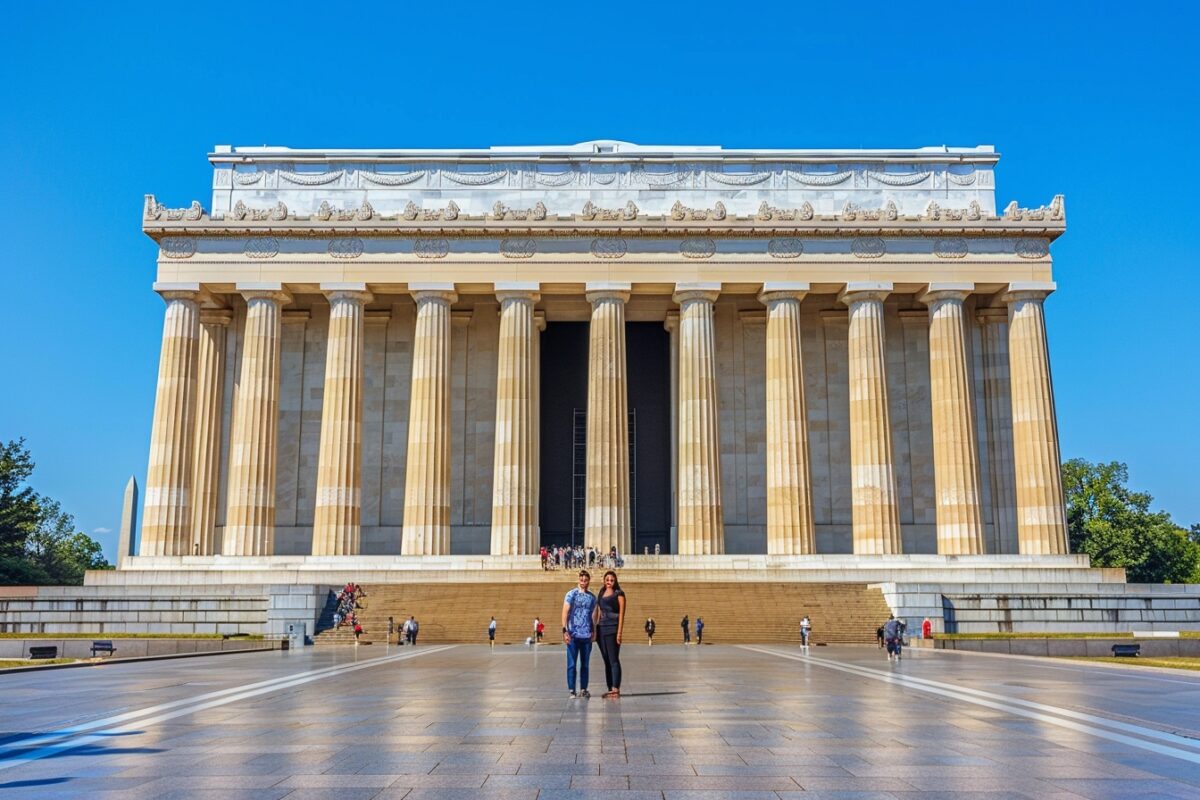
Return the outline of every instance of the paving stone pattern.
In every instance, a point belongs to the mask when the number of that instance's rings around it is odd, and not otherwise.
[[[1010,713],[806,662],[732,646],[626,645],[624,699],[603,701],[604,672],[598,652],[592,658],[591,701],[567,697],[563,648],[457,646],[405,660],[391,661],[140,725],[51,757],[0,770],[0,797],[193,798],[537,798],[657,798],[1038,798],[1192,798],[1200,796],[1200,764]],[[288,675],[379,659],[384,648],[373,646],[237,655],[0,676],[0,764],[15,755],[10,743],[24,736]],[[900,665],[889,665],[875,647],[814,648],[813,658],[985,691],[1188,736],[1200,727],[1200,678],[1157,671],[1135,673],[1072,663],[946,652],[911,652]],[[795,647],[773,647],[777,653],[797,654]]]

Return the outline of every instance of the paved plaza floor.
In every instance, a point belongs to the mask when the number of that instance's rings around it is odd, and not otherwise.
[[[592,658],[591,701],[567,696],[564,648],[468,645],[386,649],[380,645],[220,656],[0,675],[0,797],[191,798],[538,798],[882,798],[995,797],[1064,800],[1068,798],[1200,798],[1200,675],[997,656],[911,650],[894,666],[874,647],[813,648],[808,657],[787,646],[646,646],[640,640],[623,648],[625,698],[603,701],[604,672],[598,651]]]

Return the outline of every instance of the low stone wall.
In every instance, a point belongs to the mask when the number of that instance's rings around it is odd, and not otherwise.
[[[934,639],[933,646],[937,649],[1017,655],[1054,657],[1095,657],[1112,656],[1112,646],[1116,644],[1140,644],[1142,657],[1200,657],[1200,639],[1172,638],[1133,639],[1129,638],[1061,639],[1014,638],[1010,639]]]
[[[116,659],[161,656],[195,653],[228,652],[280,647],[278,642],[258,639],[177,639],[162,638],[144,639],[130,638],[111,639],[116,650],[112,657]],[[101,634],[94,639],[72,638],[0,639],[0,659],[28,658],[30,647],[57,646],[59,657],[84,659],[91,658],[91,646],[93,641],[105,640]]]

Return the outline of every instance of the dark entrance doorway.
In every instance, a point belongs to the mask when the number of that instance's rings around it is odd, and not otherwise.
[[[588,323],[555,322],[548,326],[541,341],[541,543],[547,545],[585,544],[580,533],[583,491],[576,473],[582,474],[585,449],[582,431],[586,429],[588,343]],[[626,323],[628,402],[631,419],[631,489],[633,553],[653,552],[656,543],[663,554],[669,552],[670,498],[670,424],[669,335],[660,322]]]

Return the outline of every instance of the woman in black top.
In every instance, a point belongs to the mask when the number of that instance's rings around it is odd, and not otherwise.
[[[598,604],[599,610],[598,643],[604,661],[606,680],[608,691],[603,697],[610,698],[620,698],[621,670],[619,657],[626,603],[625,595],[618,584],[616,573],[610,570],[603,575],[603,587],[599,593]]]

